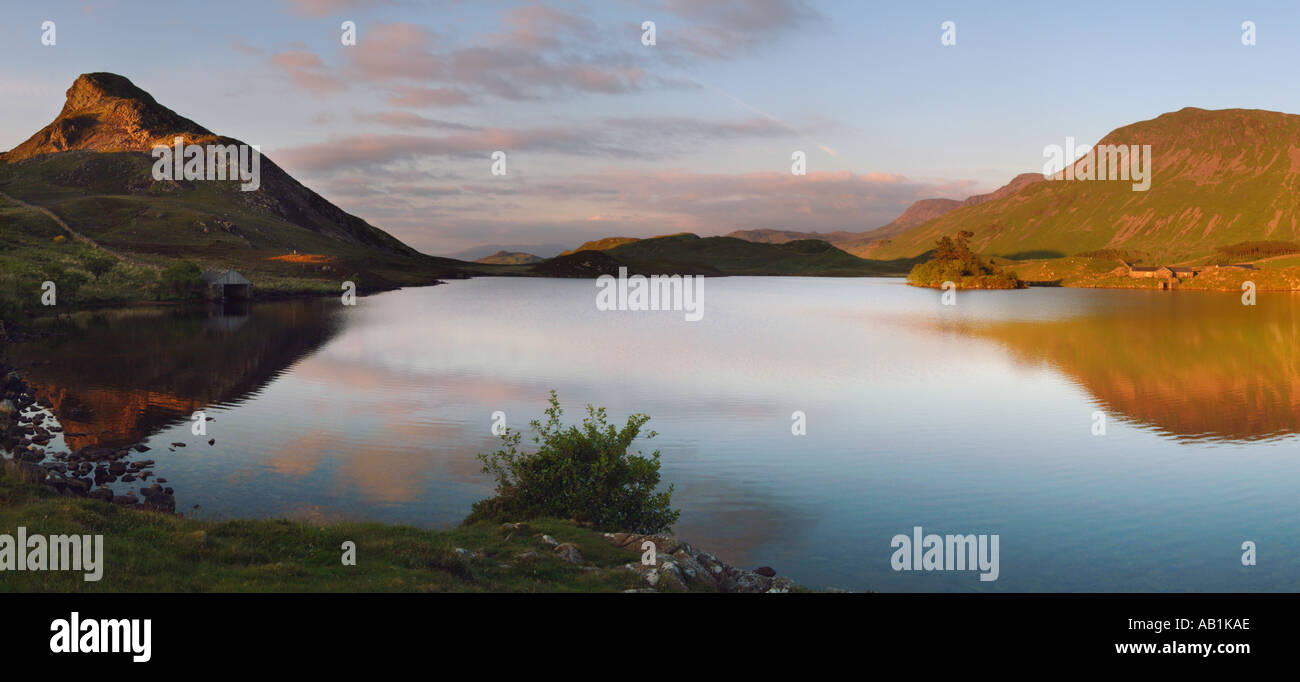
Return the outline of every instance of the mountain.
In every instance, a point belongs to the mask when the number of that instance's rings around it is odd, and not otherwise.
[[[447,254],[446,257],[464,261],[473,261],[490,256],[500,251],[513,252],[521,252],[535,255],[541,258],[548,258],[556,256],[568,249],[568,245],[552,243],[540,244],[488,245],[482,245],[451,254]]]
[[[860,237],[863,233],[855,233],[844,231],[838,231],[830,233],[806,232],[787,230],[761,229],[753,230],[737,230],[722,236],[741,239],[752,242],[778,244],[807,239],[814,239],[833,244],[837,244]]]
[[[912,204],[896,219],[885,225],[857,236],[856,241],[867,239],[881,239],[891,237],[910,228],[942,215],[964,204],[958,200],[936,198],[920,200]]]
[[[801,240],[777,244],[753,242],[731,237],[700,237],[694,234],[686,233],[629,241],[607,249],[591,249],[563,255],[533,266],[532,273],[545,276],[592,277],[602,274],[617,274],[619,266],[627,267],[631,274],[732,275],[877,276],[905,274],[915,261],[883,262],[864,260],[819,240]]]
[[[977,205],[1013,194],[1028,184],[1043,179],[1040,173],[1027,173],[1018,176],[1009,183],[993,192],[969,197],[962,201],[940,198],[922,199],[913,203],[896,219],[885,225],[861,232],[838,231],[829,233],[809,232],[764,229],[733,231],[725,236],[765,243],[782,243],[804,239],[815,239],[825,241],[849,253],[863,257],[869,256],[875,243],[894,237],[916,226],[932,220],[960,207]]]
[[[290,279],[313,278],[334,281],[354,273],[367,288],[432,282],[439,276],[458,276],[458,261],[424,256],[387,233],[346,212],[298,182],[266,156],[260,158],[260,186],[252,191],[241,191],[239,181],[153,180],[153,148],[180,137],[186,145],[243,145],[241,141],[215,133],[165,107],[126,78],[112,73],[90,73],[79,76],[67,91],[63,108],[51,123],[0,157],[0,192],[12,198],[12,204],[29,212],[25,219],[34,224],[51,221],[71,237],[116,255],[131,264],[157,268],[179,258],[192,259],[204,267],[236,267],[272,291]],[[32,241],[36,233],[4,234],[16,242]],[[35,232],[50,229],[41,224]]]
[[[477,259],[473,262],[486,264],[509,265],[527,264],[539,262],[545,259],[532,254],[523,252],[513,252],[501,250],[489,256]]]
[[[640,238],[620,237],[609,237],[586,242],[577,248],[567,250],[558,255],[565,256],[584,251],[603,251],[628,243],[638,241]]]
[[[914,257],[929,249],[937,238],[964,230],[973,232],[972,247],[987,255],[1014,258],[1070,256],[1104,249],[1148,254],[1151,261],[1178,263],[1213,256],[1215,248],[1255,241],[1300,241],[1300,116],[1272,111],[1238,109],[1214,110],[1186,108],[1116,129],[1099,141],[1098,145],[1151,145],[1152,178],[1147,191],[1134,191],[1131,181],[1043,180],[1041,174],[1026,174],[981,203],[963,206],[906,231],[861,253],[876,258]],[[1083,160],[1073,166],[1082,170]]]

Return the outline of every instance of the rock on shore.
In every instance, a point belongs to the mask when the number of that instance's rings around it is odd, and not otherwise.
[[[797,585],[790,578],[777,576],[771,567],[763,567],[753,570],[742,569],[723,562],[712,554],[696,550],[689,544],[671,536],[621,533],[603,533],[604,538],[614,546],[643,553],[646,558],[649,542],[655,546],[654,563],[627,563],[623,568],[640,574],[650,588],[656,591],[687,591],[696,585],[726,593],[783,593],[792,591]]]
[[[175,512],[174,490],[155,484],[139,491],[139,497],[131,493],[116,496],[104,485],[120,479],[125,482],[144,480],[152,475],[153,460],[125,461],[131,452],[130,448],[85,447],[69,453],[47,453],[45,447],[62,429],[49,409],[48,401],[38,401],[19,373],[0,363],[0,451],[9,450],[13,459],[0,458],[6,471],[24,480],[47,486],[65,496],[82,497],[158,511]]]

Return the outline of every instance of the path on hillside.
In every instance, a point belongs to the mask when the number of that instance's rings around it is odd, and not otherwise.
[[[157,266],[142,262],[100,245],[92,239],[74,230],[63,220],[50,210],[44,207],[30,204],[0,191],[0,197],[25,208],[41,212],[52,220],[73,238],[95,249],[103,251],[127,263],[137,266],[157,270]]]

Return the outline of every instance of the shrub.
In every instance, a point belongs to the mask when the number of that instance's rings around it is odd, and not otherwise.
[[[543,517],[568,518],[590,523],[600,530],[651,533],[667,530],[681,513],[669,507],[672,487],[661,493],[654,492],[659,482],[660,454],[657,450],[647,456],[627,450],[650,417],[640,414],[631,415],[622,430],[607,422],[606,409],[587,406],[587,415],[581,425],[564,426],[561,422],[562,410],[555,392],[551,390],[546,422],[531,421],[537,451],[523,454],[518,448],[522,433],[508,428],[501,434],[502,448],[494,453],[477,455],[484,464],[483,471],[496,477],[496,497],[476,503],[466,523],[481,520],[518,520]]]
[[[179,298],[191,298],[200,294],[203,286],[202,272],[197,264],[187,260],[182,260],[171,264],[160,273],[160,284],[164,292]]]
[[[117,264],[117,259],[111,255],[98,251],[92,251],[82,255],[80,260],[82,267],[93,275],[96,280],[97,280],[112,269]]]
[[[24,273],[0,272],[0,320],[16,321],[25,313],[37,307],[41,292],[39,286],[40,278]]]

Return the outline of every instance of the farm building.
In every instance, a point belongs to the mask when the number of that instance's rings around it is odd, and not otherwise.
[[[1120,260],[1131,278],[1154,278],[1161,279],[1180,278],[1185,279],[1192,278],[1198,275],[1200,270],[1196,268],[1167,266],[1149,267],[1145,266],[1133,266],[1126,261]]]
[[[210,269],[203,273],[205,297],[211,300],[252,300],[253,286],[251,281],[233,269],[222,270]]]

